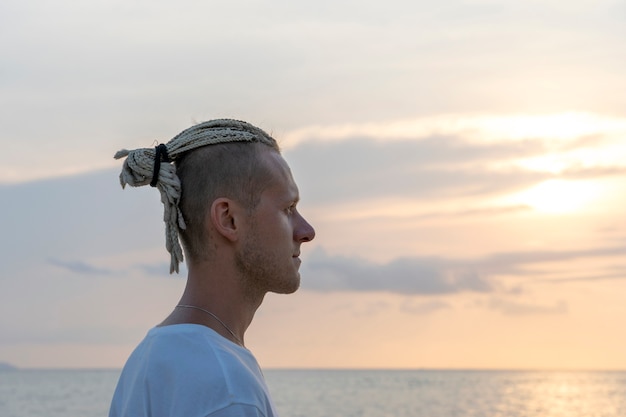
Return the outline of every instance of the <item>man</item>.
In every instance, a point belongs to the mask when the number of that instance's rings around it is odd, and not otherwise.
[[[296,209],[299,198],[298,189],[274,139],[261,130],[247,123],[233,120],[215,120],[190,127],[168,142],[153,149],[121,150],[115,158],[127,157],[120,177],[122,185],[141,186],[149,183],[159,189],[165,207],[166,245],[171,255],[170,272],[177,271],[182,257],[178,238],[180,234],[188,265],[187,284],[179,303],[164,321],[151,330],[131,355],[122,372],[111,404],[110,417],[127,416],[177,417],[272,416],[276,414],[258,364],[244,344],[244,334],[267,292],[292,293],[299,287],[300,245],[315,238],[315,231]]]

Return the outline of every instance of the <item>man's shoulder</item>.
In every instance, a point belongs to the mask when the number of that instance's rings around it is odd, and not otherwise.
[[[127,366],[138,367],[148,374],[154,372],[174,379],[178,376],[185,377],[191,374],[203,379],[206,384],[206,379],[221,380],[240,379],[256,375],[259,368],[255,358],[248,350],[239,346],[224,338],[208,327],[194,324],[179,324],[168,326],[152,328],[130,357]]]
[[[176,415],[194,415],[195,411],[202,410],[202,415],[219,410],[227,410],[233,407],[240,407],[263,410],[271,410],[267,393],[258,364],[250,352],[222,337],[210,329],[203,326],[183,324],[153,328],[131,355],[124,368],[116,393],[118,400],[113,403],[121,406],[128,400],[128,409],[142,409],[148,406],[153,409],[176,410]]]

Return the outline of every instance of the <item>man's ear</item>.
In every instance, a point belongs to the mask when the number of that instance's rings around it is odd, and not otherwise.
[[[240,212],[238,204],[232,200],[227,198],[219,198],[214,200],[209,210],[210,220],[213,226],[218,233],[228,240],[235,241],[238,239],[239,213]]]

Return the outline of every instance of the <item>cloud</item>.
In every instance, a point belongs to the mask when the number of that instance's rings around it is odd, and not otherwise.
[[[626,279],[626,266],[609,266],[601,269],[602,270],[595,269],[591,271],[577,271],[574,273],[567,271],[553,270],[545,274],[552,277],[542,279],[542,281],[550,283],[555,283],[557,284],[562,283],[590,281],[617,280]]]
[[[72,272],[84,275],[109,275],[114,273],[112,269],[98,267],[91,265],[83,261],[66,261],[55,259],[51,259],[47,262],[52,265],[63,269]]]
[[[549,314],[566,314],[568,311],[568,304],[564,301],[559,301],[554,305],[545,305],[526,303],[514,302],[496,298],[492,298],[487,304],[488,308],[498,311],[506,315],[513,316],[519,316],[534,315],[538,314],[542,315]]]
[[[38,344],[99,344],[136,343],[139,334],[145,331],[145,327],[138,326],[134,327],[104,323],[80,324],[67,322],[60,325],[52,320],[48,319],[39,323],[31,324],[27,327],[18,327],[7,324],[0,323],[0,331],[3,336],[1,346],[13,345]]]
[[[460,137],[432,136],[404,141],[383,141],[368,137],[349,137],[339,141],[310,141],[301,142],[285,151],[285,157],[289,161],[306,200],[318,204],[357,201],[380,198],[399,198],[420,200],[475,196],[496,196],[520,191],[547,180],[561,177],[571,179],[604,177],[608,175],[626,175],[626,167],[581,167],[574,164],[559,175],[549,171],[521,167],[518,161],[544,155],[556,147],[562,150],[582,149],[589,145],[591,139],[577,140],[554,145],[548,140],[534,139],[482,144],[469,142]]]
[[[589,281],[609,279],[626,279],[626,274],[620,272],[619,267],[617,272],[604,272],[596,266],[581,267],[573,268],[569,266],[572,262],[597,258],[621,260],[626,252],[626,246],[616,246],[602,247],[574,250],[521,251],[496,253],[484,257],[468,260],[447,260],[452,264],[464,269],[479,271],[487,277],[494,279],[498,276],[506,275],[526,279],[530,279],[534,282],[542,282],[558,284],[574,281]],[[510,294],[523,294],[523,283],[504,290]],[[555,263],[561,263],[561,266],[555,266]],[[560,278],[545,278],[550,277],[558,276]]]
[[[107,268],[95,266],[85,261],[71,261],[55,259],[49,259],[48,264],[66,271],[86,276],[93,275],[126,275],[133,269],[138,271],[143,275],[153,277],[172,278],[185,277],[187,273],[186,266],[183,262],[181,266],[179,274],[169,274],[169,263],[165,262],[161,262],[153,264],[136,264],[126,268],[118,269]]]
[[[508,275],[537,278],[542,273],[529,267],[544,264],[598,257],[614,257],[621,258],[626,252],[626,248],[620,246],[594,249],[562,251],[525,251],[501,253],[472,259],[460,259],[437,257],[410,257],[398,258],[383,264],[379,264],[360,258],[327,254],[322,248],[317,247],[304,262],[302,269],[304,289],[323,292],[348,291],[374,292],[381,291],[400,294],[421,295],[431,296],[472,292],[477,293],[499,293],[519,296],[524,292],[520,285],[508,286],[498,280],[497,276]],[[579,277],[580,270],[567,272],[574,276],[570,279],[549,280],[552,282],[564,282],[574,280],[585,280],[626,278],[625,274],[611,274],[607,276],[595,273],[588,277]]]
[[[576,250],[532,251],[523,251],[496,253],[480,259],[476,259],[470,263],[482,270],[500,274],[511,273],[521,275],[533,275],[537,273],[526,268],[527,267],[544,263],[570,261],[600,257],[615,257],[618,259],[622,258],[626,252],[626,246],[611,246]]]
[[[117,180],[117,170],[106,170],[76,176],[0,187],[5,202],[0,222],[4,237],[2,241],[3,264],[11,271],[25,263],[42,262],[75,272],[104,273],[109,269],[96,267],[86,262],[97,253],[102,256],[150,248],[160,249],[167,260],[163,240],[162,207],[157,193],[150,189],[120,189]],[[616,256],[625,254],[624,245],[574,251],[526,251],[494,254],[480,259],[466,260],[423,258],[399,259],[385,266],[377,266],[349,259],[325,257],[312,258],[319,270],[341,272],[343,277],[336,283],[346,288],[357,287],[358,278],[349,278],[362,271],[366,287],[431,293],[486,289],[478,271],[489,273],[523,273],[523,267],[536,263],[599,256]],[[360,188],[363,198],[385,195],[391,191],[399,195],[406,194],[409,182],[402,174],[409,172],[410,154],[456,143],[454,139],[446,144],[437,145],[431,142],[382,147],[368,141],[353,150],[353,159],[347,158],[344,165],[324,163],[325,170],[315,167],[313,161],[323,160],[324,154],[335,155],[335,149],[341,161],[348,156],[355,143],[331,144],[302,147],[289,157],[296,157],[292,164],[305,172],[316,188],[311,197],[308,186],[301,186],[304,200],[322,206],[329,200],[359,198],[352,190]],[[414,214],[424,220],[434,217],[506,214],[527,210],[525,206],[500,206]],[[384,275],[392,272],[427,278],[420,284],[412,283],[410,278],[394,278],[384,286]],[[388,186],[381,181],[377,186],[364,180],[364,175],[379,171],[388,176]],[[380,153],[385,165],[354,163],[354,159],[374,159]],[[428,181],[441,184],[441,180],[432,177],[423,181],[423,188],[433,187],[432,192],[444,192],[433,186]],[[470,153],[467,160],[480,161],[489,157],[480,152]],[[440,164],[461,158],[441,152]],[[460,185],[469,180],[461,174],[453,179]],[[465,268],[463,274],[456,272],[449,276],[449,268]],[[146,272],[159,274],[158,270],[139,265]],[[396,168],[393,164],[393,156],[400,158]],[[66,258],[67,252],[73,254],[73,261]],[[433,157],[432,165],[438,165],[437,158]],[[403,181],[406,188],[396,184]],[[314,154],[305,158],[307,152]]]
[[[3,265],[9,271],[23,269],[25,264],[53,264],[76,272],[80,270],[93,273],[94,269],[79,263],[87,259],[157,247],[161,247],[167,260],[163,235],[162,206],[155,189],[120,189],[117,170],[105,170],[72,176],[12,185],[0,185],[0,192],[3,196],[2,216],[0,216],[0,227],[3,231],[3,237],[0,241]],[[74,260],[66,260],[69,252]]]
[[[525,205],[509,205],[505,206],[496,206],[488,207],[470,208],[465,210],[432,212],[421,214],[413,217],[413,218],[426,220],[427,219],[446,217],[460,217],[483,216],[496,216],[498,215],[527,212],[533,209],[529,206]]]
[[[559,176],[560,178],[577,180],[578,179],[599,178],[613,176],[626,176],[626,166],[598,166],[592,167],[574,166],[564,170]]]
[[[104,165],[116,148],[166,139],[184,128],[190,120],[225,115],[278,124],[279,128],[296,129],[316,123],[323,125],[346,123],[358,124],[448,114],[538,112],[577,108],[605,113],[622,108],[619,94],[610,94],[623,86],[624,61],[615,58],[621,50],[621,38],[612,31],[623,26],[619,14],[604,13],[601,26],[580,28],[580,19],[603,8],[590,5],[565,13],[556,1],[549,7],[512,7],[445,0],[435,6],[422,2],[396,1],[381,9],[377,3],[327,2],[311,7],[298,3],[261,1],[247,4],[186,1],[184,8],[165,2],[75,1],[46,2],[6,0],[0,6],[1,45],[3,52],[3,76],[0,82],[0,119],[3,139],[14,143],[5,150],[6,160],[0,170],[0,180],[6,181]],[[23,164],[25,153],[34,164]],[[207,26],[206,16],[216,16]],[[557,28],[551,19],[558,16]]]
[[[157,264],[138,264],[133,266],[133,268],[137,269],[145,274],[149,276],[158,277],[172,278],[181,277],[185,277],[187,274],[186,264],[184,263],[180,265],[180,270],[178,274],[170,274],[169,272],[170,264],[166,262],[161,262]]]
[[[488,292],[493,291],[492,283],[470,270],[461,270],[447,267],[444,262],[436,258],[401,258],[382,265],[373,263],[363,259],[328,255],[321,248],[317,248],[306,261],[304,269],[304,275],[309,277],[304,280],[303,288],[318,291],[384,291],[403,294],[416,294],[437,295],[464,292]]]
[[[168,269],[159,264],[168,259],[163,237],[162,208],[157,191],[150,188],[122,190],[118,185],[118,169],[13,185],[0,185],[0,191],[5,199],[0,224],[3,233],[1,261],[9,274],[20,274],[25,265],[41,265],[58,268],[78,274],[91,275],[113,273],[112,269],[91,264],[96,257],[109,258],[137,252],[162,253],[157,266],[148,266],[152,254],[133,267],[148,275],[162,276]],[[455,195],[455,190],[485,192],[489,188],[505,191],[540,179],[549,174],[524,171],[491,171],[481,166],[496,158],[505,161],[520,155],[534,155],[543,151],[546,145],[538,140],[520,143],[471,144],[454,137],[430,138],[420,140],[385,144],[368,139],[321,143],[304,142],[291,149],[286,156],[296,171],[304,202],[322,207],[336,201],[359,201],[387,196],[410,197],[424,200]],[[585,258],[623,256],[626,251],[622,245],[563,251],[518,251],[498,253],[474,259],[408,256],[381,265],[367,260],[316,252],[302,265],[310,279],[304,279],[303,287],[319,291],[383,291],[412,294],[450,294],[462,292],[488,292],[506,291],[493,277],[508,274],[523,277],[537,275],[536,265]],[[431,218],[505,215],[529,210],[526,206],[476,207],[467,204],[466,208],[408,214],[406,218],[425,222]],[[349,220],[367,228],[362,218]],[[600,276],[597,272],[586,274],[579,270],[579,275]],[[450,167],[462,167],[456,172]],[[391,223],[376,222],[378,226]]]

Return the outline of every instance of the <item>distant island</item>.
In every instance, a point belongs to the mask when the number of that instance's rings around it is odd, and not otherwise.
[[[18,368],[8,363],[4,362],[0,362],[0,371],[10,371],[17,370]]]

